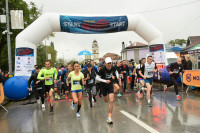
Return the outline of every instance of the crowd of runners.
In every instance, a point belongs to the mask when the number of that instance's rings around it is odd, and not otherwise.
[[[146,58],[142,58],[137,65],[133,60],[128,61],[128,65],[126,60],[120,61],[120,60],[114,63],[110,57],[107,57],[104,62],[97,64],[92,60],[83,64],[82,65],[75,61],[73,64],[69,64],[66,66],[62,66],[52,67],[49,61],[45,61],[45,67],[42,68],[36,65],[28,82],[29,87],[29,91],[34,91],[38,104],[42,104],[42,109],[45,109],[44,101],[48,101],[50,105],[50,112],[54,112],[54,99],[60,99],[64,95],[67,100],[71,103],[71,109],[75,111],[75,106],[77,105],[76,117],[80,117],[81,101],[82,101],[83,93],[87,93],[89,101],[89,105],[92,109],[96,101],[97,103],[96,95],[103,99],[107,103],[109,103],[108,107],[109,109],[107,123],[112,124],[112,114],[114,102],[115,94],[117,98],[120,98],[127,93],[137,89],[137,93],[136,94],[139,99],[145,98],[146,97],[148,105],[146,106],[152,107],[151,97],[152,91],[153,77],[157,75],[157,71],[156,65],[153,61],[152,55]],[[164,91],[166,92],[168,86],[174,85],[177,98],[177,100],[181,100],[181,98],[178,94],[177,84],[176,79],[182,74],[183,68],[181,64],[181,59],[178,57],[177,61],[168,67],[169,73],[172,80],[169,85],[164,85]]]

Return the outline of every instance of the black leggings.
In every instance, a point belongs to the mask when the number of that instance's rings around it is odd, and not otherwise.
[[[93,93],[93,98],[96,102],[96,97],[95,99],[96,95],[96,86],[92,86],[94,87],[87,87],[87,92],[89,96],[89,101],[91,105],[92,103],[92,97],[91,90]]]
[[[101,84],[100,83],[96,83],[96,91],[98,92],[99,90],[99,96],[103,95],[102,94],[101,88]]]
[[[44,89],[36,90],[36,87],[35,90],[35,97],[38,101],[39,97],[41,97],[41,101],[43,105],[44,103]]]
[[[132,75],[131,88],[132,89],[134,89],[135,77],[135,75]]]
[[[169,87],[173,85],[174,85],[174,87],[176,95],[178,95],[178,86],[177,82],[176,82],[178,77],[170,76],[171,80],[171,82],[166,86]]]

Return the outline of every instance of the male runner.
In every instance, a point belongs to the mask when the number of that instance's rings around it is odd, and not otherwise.
[[[29,92],[30,90],[31,92],[31,85],[30,87],[32,80],[33,82],[33,87],[35,91],[35,97],[37,101],[38,104],[40,104],[40,101],[39,96],[41,99],[42,105],[42,109],[46,108],[45,107],[44,100],[44,90],[43,86],[44,82],[43,80],[38,80],[37,78],[39,71],[40,73],[40,69],[37,65],[35,68],[36,73],[33,73],[28,81]]]
[[[147,58],[147,62],[142,66],[140,71],[139,72],[140,76],[144,79],[146,87],[146,88],[143,89],[147,91],[147,98],[149,107],[152,107],[152,104],[150,100],[150,94],[152,87],[153,81],[153,77],[154,73],[158,70],[156,70],[156,66],[154,62],[152,62],[153,60],[152,56],[148,56]],[[142,74],[142,71],[144,71],[144,74]],[[156,74],[155,76],[157,76]]]
[[[53,83],[56,82],[57,76],[57,70],[55,68],[51,68],[50,61],[45,61],[45,68],[41,69],[41,70],[38,75],[37,78],[37,79],[41,80],[45,80],[45,93],[48,92],[49,92],[50,102],[50,112],[53,112],[53,101],[54,103],[53,94],[54,90]],[[42,76],[43,74],[43,78]]]
[[[113,122],[111,118],[112,114],[113,107],[114,101],[114,94],[113,81],[115,80],[116,76],[115,71],[116,73],[116,69],[112,66],[112,59],[109,57],[108,56],[105,60],[106,64],[106,66],[104,66],[100,69],[99,74],[99,76],[97,76],[96,80],[98,80],[102,82],[101,86],[102,88],[102,92],[104,101],[107,102],[108,102],[108,96],[109,98],[109,112],[107,122],[108,124],[112,124]]]
[[[173,85],[174,85],[175,92],[177,97],[177,100],[181,100],[181,98],[178,94],[178,88],[177,79],[179,76],[180,74],[182,80],[182,78],[183,66],[181,62],[181,58],[177,58],[177,61],[174,63],[170,64],[168,68],[169,68],[169,72],[171,80],[171,81],[168,85],[164,85],[164,89],[165,93],[167,91],[167,87],[169,87]]]

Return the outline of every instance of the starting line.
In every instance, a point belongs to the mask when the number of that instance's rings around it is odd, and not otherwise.
[[[152,133],[161,133],[159,132],[146,124],[135,117],[128,113],[122,110],[120,112],[130,119],[135,122],[139,125],[144,128],[148,131]]]

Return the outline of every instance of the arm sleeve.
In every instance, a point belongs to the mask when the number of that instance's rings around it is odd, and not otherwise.
[[[116,77],[119,78],[119,74],[117,70],[115,72]]]
[[[42,73],[43,75],[43,70],[41,70],[38,75],[37,78],[37,79],[44,80],[44,77],[41,77]]]
[[[106,83],[106,80],[105,79],[101,79],[101,78],[98,74],[95,79],[98,81]]]

